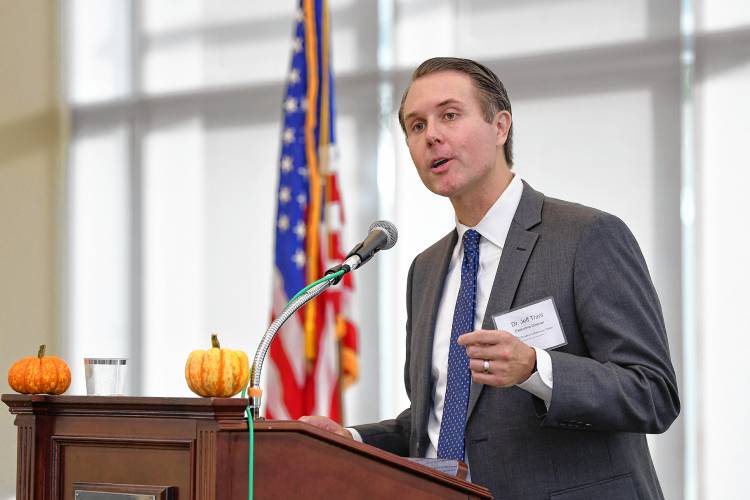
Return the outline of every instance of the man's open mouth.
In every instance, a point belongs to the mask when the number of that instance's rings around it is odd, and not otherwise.
[[[443,159],[436,160],[431,166],[433,169],[438,167],[446,163],[446,162],[450,160],[447,158],[441,158]]]

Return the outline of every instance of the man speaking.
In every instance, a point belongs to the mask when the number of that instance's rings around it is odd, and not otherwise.
[[[547,197],[512,173],[512,110],[504,85],[492,71],[477,62],[454,58],[433,58],[419,65],[402,100],[398,116],[414,163],[423,184],[433,193],[450,198],[457,228],[415,258],[408,274],[405,383],[411,405],[395,419],[346,429],[321,416],[303,417],[306,422],[400,455],[451,458],[467,461],[473,482],[486,486],[498,499],[663,499],[644,434],[664,432],[679,414],[679,400],[660,304],[638,244],[625,224],[615,216],[584,206]]]

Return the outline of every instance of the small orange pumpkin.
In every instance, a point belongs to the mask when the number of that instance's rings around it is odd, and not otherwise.
[[[221,348],[217,334],[211,335],[212,348],[205,350],[194,350],[189,356],[185,368],[185,378],[189,387],[195,394],[205,397],[230,397],[240,392],[248,383],[250,374],[248,358],[244,351]]]
[[[40,345],[37,357],[29,356],[15,362],[8,371],[8,383],[13,390],[23,394],[36,394],[43,393],[58,395],[64,393],[71,384],[71,373],[69,367],[61,358],[54,356],[45,356],[46,346]]]

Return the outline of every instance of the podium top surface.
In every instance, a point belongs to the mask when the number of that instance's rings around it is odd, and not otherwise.
[[[217,421],[222,428],[247,429],[245,410],[249,400],[241,398],[209,398],[191,397],[185,398],[110,396],[63,396],[11,394],[3,394],[1,398],[13,415],[79,416],[162,418],[205,420]]]

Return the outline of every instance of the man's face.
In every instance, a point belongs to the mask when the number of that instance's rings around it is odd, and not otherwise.
[[[492,182],[499,169],[496,163],[501,156],[510,123],[510,115],[505,112],[497,113],[490,124],[485,121],[473,82],[469,76],[455,71],[442,71],[421,77],[412,83],[404,103],[403,112],[408,148],[421,180],[430,191],[449,198],[453,201],[462,200],[467,201],[487,188],[487,183]]]

